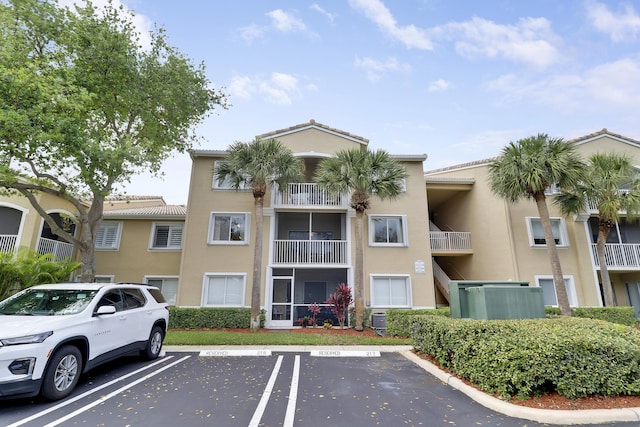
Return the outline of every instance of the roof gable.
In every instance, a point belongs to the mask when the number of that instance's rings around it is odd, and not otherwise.
[[[366,146],[369,142],[369,140],[363,137],[328,126],[317,122],[313,118],[308,122],[296,125],[283,129],[277,130],[256,136],[257,139],[277,138],[282,136],[304,131],[310,129],[314,129],[334,135],[353,141]]]

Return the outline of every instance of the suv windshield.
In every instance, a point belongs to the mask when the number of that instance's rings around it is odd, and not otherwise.
[[[0,314],[11,315],[64,315],[77,314],[86,308],[97,292],[94,290],[84,290],[80,289],[68,290],[38,289],[28,289],[0,303]]]

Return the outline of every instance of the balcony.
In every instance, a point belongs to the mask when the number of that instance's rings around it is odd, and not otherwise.
[[[629,243],[623,244],[608,244],[605,245],[605,258],[608,269],[640,269],[640,244],[637,243],[633,244]],[[596,244],[594,242],[591,246],[593,257],[596,268],[599,268],[600,266],[597,254]]]
[[[460,255],[471,254],[473,253],[471,245],[471,232],[434,231],[430,231],[430,244],[432,252],[432,255]]]
[[[317,184],[311,183],[291,183],[287,185],[283,191],[274,191],[273,204],[273,208],[342,208],[347,209],[349,206],[349,197],[344,195],[332,195],[321,189]]]
[[[341,240],[275,240],[273,244],[273,253],[272,264],[296,264],[331,265],[346,265],[348,257],[347,254],[347,241]]]
[[[71,259],[74,249],[73,245],[65,242],[44,238],[40,237],[38,241],[37,252],[41,254],[52,254],[56,256],[59,260]]]
[[[8,253],[12,252],[16,249],[17,235],[0,235],[0,253]]]

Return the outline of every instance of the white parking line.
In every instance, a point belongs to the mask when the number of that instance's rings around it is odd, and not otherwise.
[[[282,427],[293,427],[294,423],[295,412],[297,399],[298,383],[300,367],[300,356],[296,354],[295,358],[291,384],[290,388],[289,401],[287,407],[285,419]]]
[[[44,426],[45,427],[55,427],[72,418],[86,411],[91,408],[96,406],[132,387],[178,364],[191,357],[192,356],[185,356],[185,357],[163,367],[146,376],[127,384],[124,386],[104,396],[92,403],[84,406],[73,412],[55,421]]]
[[[356,350],[313,350],[310,352],[310,356],[315,357],[381,357],[380,351],[376,351],[368,350],[364,351]]]
[[[166,362],[166,360],[173,358],[175,356],[169,356],[120,377],[88,391],[58,404],[35,414],[15,423],[9,425],[6,427],[18,427],[52,412],[69,405],[104,388],[108,387],[127,378],[149,369],[159,364]]]
[[[258,426],[266,408],[267,403],[271,394],[284,357],[285,356],[279,355],[276,364],[273,370],[257,408],[253,415],[248,427],[256,427]]]

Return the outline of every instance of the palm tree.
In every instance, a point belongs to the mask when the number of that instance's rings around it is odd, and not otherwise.
[[[554,236],[552,231],[545,193],[546,189],[554,184],[561,188],[570,188],[577,184],[581,179],[584,166],[572,144],[566,142],[561,138],[551,138],[544,134],[539,134],[510,143],[502,149],[501,154],[489,167],[489,182],[492,192],[498,196],[510,202],[514,203],[525,197],[535,201],[543,228],[545,240],[549,255],[558,304],[562,315],[571,316],[571,311]]]
[[[556,199],[564,215],[575,214],[585,212],[588,202],[597,203],[598,215],[598,233],[596,247],[599,264],[605,302],[605,306],[614,306],[615,302],[610,278],[605,257],[605,246],[610,230],[619,221],[621,212],[626,211],[627,217],[631,219],[640,212],[640,172],[634,167],[632,159],[628,155],[617,153],[595,153],[589,157],[584,180],[578,183],[575,187],[561,192]]]
[[[255,211],[255,238],[251,304],[251,317],[250,326],[252,331],[257,331],[260,326],[261,281],[263,241],[263,217],[264,197],[268,187],[276,186],[281,189],[288,183],[302,180],[304,169],[304,162],[299,158],[294,156],[292,152],[280,142],[274,139],[256,139],[250,143],[236,142],[230,145],[228,151],[228,156],[214,172],[216,181],[221,184],[227,179],[236,190],[243,188],[251,188],[254,199]]]
[[[380,150],[373,152],[367,149],[356,148],[338,152],[334,157],[323,160],[319,165],[314,179],[320,187],[333,194],[350,194],[350,206],[356,211],[355,232],[355,266],[354,289],[355,321],[355,330],[363,331],[364,305],[364,251],[363,242],[364,214],[370,207],[372,195],[382,200],[396,198],[402,191],[404,180],[407,176],[404,167],[384,150]]]

